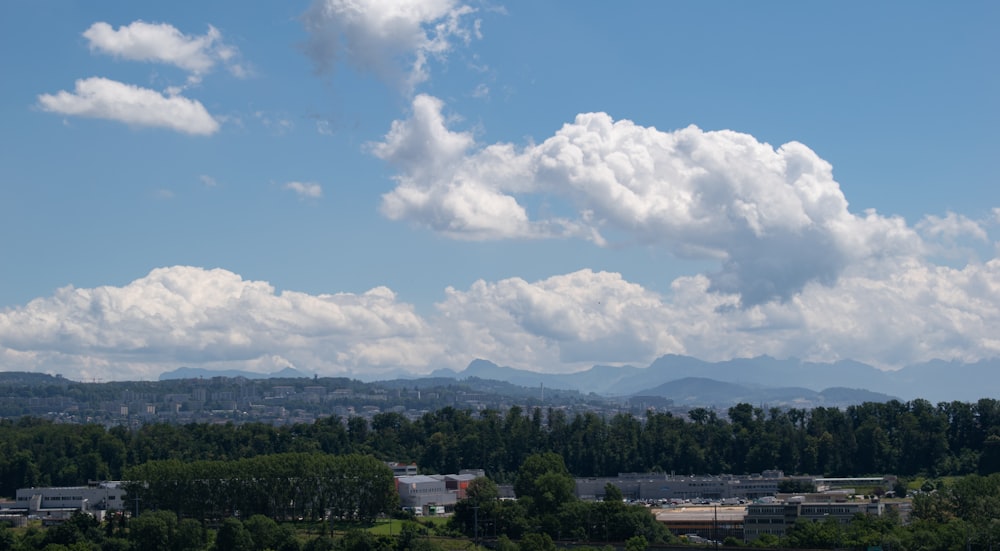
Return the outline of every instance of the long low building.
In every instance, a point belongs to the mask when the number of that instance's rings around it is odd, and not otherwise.
[[[881,516],[885,510],[884,504],[877,500],[867,501],[837,501],[833,500],[815,501],[806,501],[802,496],[781,502],[771,503],[757,503],[748,505],[744,526],[744,540],[750,543],[767,533],[781,538],[800,520],[821,522],[832,519],[841,525],[847,525],[859,514]]]
[[[615,477],[583,478],[576,479],[576,494],[578,498],[586,500],[602,499],[605,493],[605,485],[610,484],[618,488],[625,498],[636,500],[680,500],[701,498],[710,500],[743,499],[750,500],[777,494],[779,489],[778,485],[784,478],[782,471],[768,471],[760,475],[678,476],[662,473],[623,473]]]
[[[15,500],[0,512],[7,514],[21,515],[40,518],[44,520],[57,520],[68,518],[73,512],[80,511],[89,513],[101,518],[106,511],[118,511],[126,508],[125,493],[118,480],[89,484],[88,486],[23,488],[16,490]]]
[[[675,535],[680,536],[694,534],[703,539],[721,542],[728,537],[733,537],[739,540],[744,540],[744,521],[746,514],[746,506],[683,506],[656,510],[655,515],[657,520],[663,524]]]
[[[767,503],[755,503],[742,506],[678,506],[656,510],[656,518],[676,535],[686,535],[693,534],[705,539],[719,541],[729,537],[751,542],[766,534],[782,537],[800,520],[819,522],[832,520],[845,527],[859,514],[881,516],[888,506],[876,500],[848,501],[846,495],[832,496],[815,494],[808,500],[803,496],[790,497],[786,500]],[[900,507],[898,503],[890,506]]]

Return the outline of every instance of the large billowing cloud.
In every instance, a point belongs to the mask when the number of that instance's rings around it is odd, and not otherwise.
[[[448,288],[444,301],[437,305],[441,317],[437,323],[450,348],[467,348],[477,357],[496,358],[513,365],[565,366],[598,362],[644,362],[663,353],[682,350],[684,345],[671,334],[670,326],[673,315],[662,297],[622,278],[621,274],[583,270],[534,282],[513,278],[495,282],[478,281],[465,291]]]
[[[382,286],[361,294],[310,295],[291,291],[278,292],[266,282],[245,280],[232,272],[179,266],[159,269],[122,287],[66,288],[17,308],[0,311],[0,364],[7,370],[48,371],[76,379],[147,379],[182,365],[273,372],[289,365],[326,375],[385,376],[402,369],[424,374],[441,367],[460,369],[477,356],[524,369],[554,372],[580,370],[599,362],[644,365],[662,354],[678,353],[714,361],[763,354],[819,361],[854,359],[890,368],[937,358],[973,361],[998,356],[1000,344],[994,329],[1000,322],[1000,260],[969,264],[962,269],[936,266],[910,259],[881,274],[852,266],[832,286],[810,283],[791,300],[735,309],[740,297],[714,291],[707,276],[679,277],[666,297],[611,273],[585,270],[532,282],[518,278],[476,282],[466,290],[447,288],[433,315],[424,318]]]
[[[342,59],[360,71],[368,71],[387,81],[411,89],[428,78],[427,61],[432,57],[444,58],[452,48],[455,40],[468,42],[474,34],[474,23],[470,25],[466,20],[475,10],[455,0],[316,0],[302,18],[309,37],[304,49],[320,71],[327,71]]]
[[[67,115],[113,120],[136,126],[158,127],[195,135],[210,135],[219,130],[219,124],[208,112],[200,102],[177,95],[165,95],[156,91],[99,77],[77,80],[73,93],[64,90],[54,94],[43,94],[38,97],[39,106],[46,111]]]
[[[1000,260],[959,269],[936,267],[911,261],[885,279],[853,274],[842,276],[834,286],[810,284],[792,300],[734,309],[740,297],[712,292],[709,279],[701,275],[675,279],[670,297],[659,296],[614,274],[583,271],[531,283],[516,278],[493,283],[479,282],[466,291],[449,289],[446,300],[439,304],[452,346],[469,346],[480,356],[519,366],[561,366],[628,361],[640,366],[666,353],[686,354],[712,361],[766,354],[781,358],[796,357],[816,361],[855,359],[890,368],[938,358],[972,361],[1000,355],[1000,341],[989,329],[1000,321]]]
[[[425,324],[408,305],[398,303],[390,290],[378,287],[363,294],[308,295],[289,291],[278,293],[266,282],[246,281],[229,271],[182,267],[158,269],[123,287],[102,287],[90,289],[62,288],[52,297],[36,299],[23,307],[0,313],[0,348],[37,362],[38,368],[107,378],[154,377],[166,367],[184,365],[273,366],[273,358],[283,358],[289,364],[335,372],[358,366],[423,366],[426,362]]]
[[[870,213],[852,214],[828,163],[803,144],[794,141],[775,148],[746,134],[729,131],[704,131],[694,126],[668,133],[625,120],[616,121],[604,113],[581,114],[543,142],[519,148],[507,143],[477,147],[471,134],[449,130],[441,101],[428,96],[415,97],[410,118],[395,122],[383,141],[372,146],[373,153],[398,167],[397,188],[383,197],[382,212],[391,219],[409,221],[460,239],[497,239],[517,237],[583,236],[601,245],[617,236],[661,246],[682,257],[717,259],[721,270],[711,275],[712,290],[739,295],[744,306],[791,297],[812,281],[832,284],[847,266],[874,257],[905,256],[919,252],[920,238],[901,220]],[[543,196],[547,205],[559,204],[575,214],[569,219],[527,211],[530,196]]]
[[[238,54],[237,49],[224,43],[220,31],[210,25],[206,34],[193,36],[184,34],[170,24],[136,21],[126,26],[122,25],[115,29],[106,22],[93,23],[83,34],[92,50],[127,60],[163,63],[173,65],[196,75],[207,73],[219,62],[226,63],[235,74],[240,75],[246,71],[234,62]]]

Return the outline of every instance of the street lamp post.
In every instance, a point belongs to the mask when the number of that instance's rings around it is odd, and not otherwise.
[[[717,550],[719,545],[718,530],[718,505],[713,505],[713,537],[714,545]]]
[[[478,512],[480,508],[478,505],[471,507],[474,511],[474,541],[478,547],[479,544],[478,518]]]

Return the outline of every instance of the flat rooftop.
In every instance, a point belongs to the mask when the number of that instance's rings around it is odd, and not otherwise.
[[[657,521],[664,522],[701,521],[713,521],[726,522],[743,521],[747,512],[746,506],[709,506],[684,505],[674,507],[658,509],[652,509]]]

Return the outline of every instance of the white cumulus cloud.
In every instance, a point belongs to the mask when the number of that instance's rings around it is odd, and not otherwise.
[[[967,236],[980,241],[987,241],[988,237],[986,232],[980,223],[959,214],[949,212],[943,217],[928,215],[916,226],[921,232],[931,237],[952,240],[958,239],[962,236]]]
[[[186,35],[172,25],[165,23],[148,23],[140,20],[114,28],[106,22],[95,22],[82,34],[88,41],[90,49],[119,58],[134,61],[154,62],[172,65],[197,75],[207,73],[218,63],[225,63],[236,76],[245,76],[247,69],[237,63],[238,51],[235,47],[225,44],[219,30],[210,25],[205,35]]]
[[[389,82],[402,85],[409,90],[429,77],[427,64],[430,57],[445,58],[456,40],[467,44],[473,37],[478,37],[478,24],[467,21],[475,9],[454,0],[316,0],[301,18],[309,36],[304,49],[320,71],[330,70],[338,61],[345,61],[360,71],[370,72]]]
[[[1000,348],[994,329],[1000,322],[1000,259],[951,269],[912,259],[881,271],[853,265],[833,285],[808,284],[792,299],[735,309],[741,297],[712,290],[709,278],[702,275],[679,277],[664,296],[613,273],[584,270],[531,282],[518,278],[476,282],[466,289],[447,288],[433,315],[423,318],[389,289],[380,286],[364,293],[310,294],[276,290],[267,282],[246,280],[227,270],[179,266],[158,269],[122,287],[65,288],[20,307],[0,311],[0,359],[6,369],[55,372],[77,379],[149,379],[166,370],[187,366],[272,372],[289,365],[327,375],[370,375],[403,369],[422,374],[443,367],[462,369],[474,358],[487,358],[502,365],[547,372],[570,372],[602,363],[645,365],[665,353],[685,354],[713,361],[764,354],[818,361],[852,359],[887,368],[936,359],[974,361],[996,357]]]
[[[284,184],[283,188],[291,191],[303,198],[310,198],[317,199],[322,197],[322,188],[319,184],[310,182],[304,182],[292,181]]]
[[[177,95],[164,95],[156,91],[99,77],[76,80],[74,92],[62,90],[56,93],[39,95],[38,104],[43,110],[60,114],[118,121],[131,125],[165,128],[184,133],[198,135],[211,135],[218,131],[219,125],[200,102]]]
[[[682,277],[674,281],[670,295],[661,296],[612,273],[582,271],[530,283],[517,278],[492,283],[479,281],[466,291],[448,289],[446,298],[438,307],[443,317],[437,321],[451,349],[506,365],[545,371],[579,370],[601,362],[629,362],[641,366],[666,353],[685,354],[712,361],[766,354],[781,358],[794,357],[823,362],[852,359],[890,368],[936,359],[975,361],[1000,355],[1000,343],[991,330],[1000,319],[1000,260],[956,269],[911,261],[887,277],[853,270],[831,286],[810,284],[792,300],[734,309],[740,297],[714,292],[707,276]]]
[[[442,316],[440,322],[442,338],[448,338],[452,348],[464,348],[467,356],[487,358],[508,365],[558,368],[596,362],[643,362],[663,353],[683,350],[683,345],[675,340],[668,329],[671,316],[660,296],[622,278],[620,274],[583,270],[570,274],[555,276],[536,282],[513,278],[492,283],[479,280],[465,291],[448,288],[445,301],[436,306]]]
[[[920,237],[900,219],[886,218],[873,212],[852,215],[829,164],[804,145],[793,141],[776,148],[749,135],[730,131],[705,131],[693,126],[669,133],[598,113],[581,114],[543,142],[519,148],[511,144],[476,145],[470,133],[450,130],[439,99],[421,95],[414,99],[410,118],[395,122],[382,141],[370,147],[374,154],[398,167],[397,188],[383,196],[382,212],[393,220],[407,220],[457,238],[492,239],[519,237],[581,236],[603,245],[608,235],[625,235],[630,240],[660,245],[680,257],[717,259],[722,268],[710,276],[713,290],[739,294],[743,304],[758,304],[775,298],[786,300],[814,280],[831,285],[848,265],[872,257],[905,256],[920,251]],[[577,214],[572,220],[529,211],[524,205],[528,196],[543,196],[548,204],[562,204]]]
[[[155,270],[123,287],[63,288],[50,297],[35,299],[23,307],[0,312],[0,349],[6,358],[20,358],[10,368],[49,370],[91,378],[148,378],[181,365],[252,367],[277,354],[295,364],[331,373],[340,372],[361,365],[366,367],[426,365],[426,352],[434,346],[425,342],[426,323],[408,305],[397,302],[394,292],[381,287],[359,294],[310,295],[288,291],[278,293],[266,282],[245,280],[230,271],[179,266]]]

